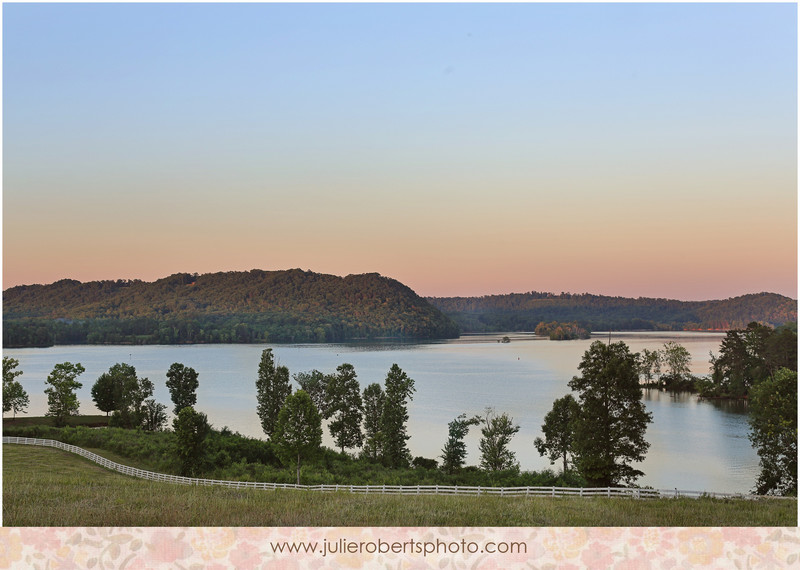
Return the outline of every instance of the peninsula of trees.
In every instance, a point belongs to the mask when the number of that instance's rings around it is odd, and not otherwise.
[[[535,292],[475,297],[429,297],[428,301],[458,323],[463,333],[533,331],[542,323],[570,323],[588,330],[719,330],[744,329],[751,321],[775,327],[790,322],[797,322],[797,300],[772,293],[750,294],[724,300],[689,301],[649,298],[625,298],[587,294],[549,293]]]
[[[3,347],[48,346],[55,344],[124,344],[232,343],[285,342],[332,342],[375,338],[424,339],[457,337],[459,326],[401,282],[373,273],[340,277],[293,269],[285,271],[254,271],[205,274],[175,274],[151,283],[137,280],[98,281],[83,283],[73,280],[62,280],[49,285],[29,285],[10,288],[3,293]]]

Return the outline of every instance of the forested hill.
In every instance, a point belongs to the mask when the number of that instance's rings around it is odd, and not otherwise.
[[[53,344],[108,343],[166,344],[212,342],[329,342],[363,338],[445,338],[458,336],[458,326],[401,282],[375,274],[351,275],[343,278],[294,269],[285,271],[254,271],[207,274],[176,274],[151,283],[135,280],[100,281],[83,283],[73,280],[62,280],[49,285],[17,286],[3,292],[3,346],[45,346]]]
[[[531,292],[530,293],[469,297],[427,298],[430,302],[458,323],[463,332],[533,331],[540,322],[576,322],[593,330],[723,330],[741,328],[754,321],[775,326],[797,321],[797,300],[771,293],[751,294],[724,300],[692,302],[665,299],[612,297],[587,294],[559,294]]]
[[[340,277],[293,269],[286,271],[254,271],[205,274],[176,274],[151,283],[137,280],[82,282],[65,279],[49,285],[17,286],[3,292],[3,347],[117,343],[151,344],[285,342],[329,342],[382,337],[416,339],[456,337],[461,332],[494,332],[533,331],[540,322],[574,322],[593,330],[723,330],[743,327],[754,321],[775,326],[797,321],[797,300],[771,293],[751,294],[725,300],[690,302],[663,299],[611,297],[587,294],[526,293],[477,297],[422,298],[402,283],[373,273]]]

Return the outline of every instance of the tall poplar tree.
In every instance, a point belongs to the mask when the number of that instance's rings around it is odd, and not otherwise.
[[[364,440],[363,455],[372,460],[379,460],[382,454],[382,429],[381,422],[385,400],[385,394],[380,385],[376,383],[372,383],[365,388],[363,392],[364,422]]]
[[[166,385],[169,390],[174,406],[174,414],[176,415],[185,407],[193,407],[196,403],[197,398],[196,391],[199,386],[198,377],[198,373],[192,368],[179,363],[173,363],[170,367],[166,374],[167,378]]]
[[[393,364],[387,376],[385,383],[385,398],[381,420],[383,453],[382,458],[384,464],[390,467],[400,467],[408,465],[410,458],[410,453],[406,443],[409,438],[406,431],[406,423],[409,418],[407,408],[407,402],[413,399],[414,387],[414,380],[408,377],[397,364]]]
[[[300,475],[301,459],[311,457],[319,451],[322,439],[321,417],[315,404],[304,390],[300,390],[287,397],[285,404],[279,414],[273,439],[277,449],[279,457],[284,464],[289,465],[296,462],[297,484],[300,485]]]
[[[258,371],[258,377],[256,381],[257,399],[257,410],[263,430],[267,436],[271,438],[274,432],[279,413],[287,398],[291,393],[291,388],[288,368],[284,366],[276,366],[272,349],[263,349]]]
[[[321,416],[328,418],[327,389],[328,376],[315,369],[308,372],[300,372],[293,375],[294,382],[297,382],[301,389],[307,393],[317,408]]]
[[[344,363],[337,367],[337,373],[329,376],[326,386],[328,410],[328,417],[332,418],[329,424],[329,430],[337,445],[343,453],[345,448],[361,447],[363,443],[363,435],[361,429],[361,423],[363,415],[363,407],[359,385],[354,367],[350,364]]]

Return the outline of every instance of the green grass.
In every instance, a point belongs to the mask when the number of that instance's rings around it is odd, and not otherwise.
[[[238,490],[219,487],[192,487],[133,479],[104,469],[80,457],[56,449],[16,445],[3,445],[3,523],[7,526],[795,526],[797,522],[797,499],[749,501],[745,500],[677,499],[647,500],[591,498],[531,498],[361,495],[284,490],[274,491]]]

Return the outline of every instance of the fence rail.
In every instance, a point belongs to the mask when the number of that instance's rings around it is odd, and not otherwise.
[[[505,487],[486,487],[431,485],[403,486],[387,485],[348,485],[344,484],[310,485],[241,481],[230,481],[193,478],[157,473],[119,464],[82,448],[54,440],[33,438],[3,437],[3,444],[35,445],[56,448],[82,456],[102,466],[126,475],[149,480],[189,485],[216,486],[269,490],[288,489],[327,492],[337,492],[416,495],[462,495],[483,496],[488,495],[513,497],[526,496],[536,496],[559,497],[563,496],[586,497],[627,497],[636,499],[655,498],[697,498],[701,497],[724,498],[757,498],[752,495],[691,491],[674,489],[668,490],[625,488]]]

